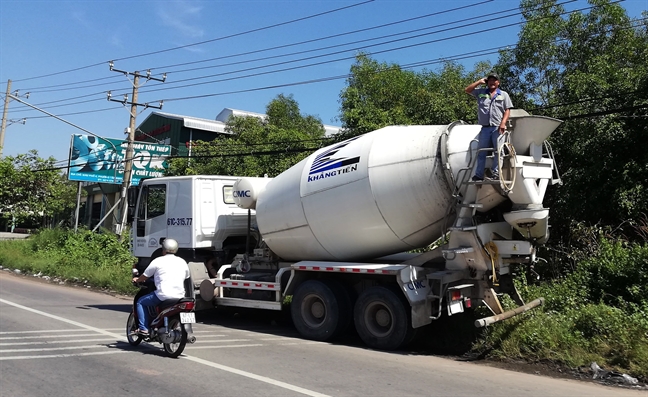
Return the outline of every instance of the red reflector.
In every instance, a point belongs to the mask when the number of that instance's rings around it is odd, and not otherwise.
[[[459,290],[453,290],[451,293],[451,300],[458,300],[462,298],[461,291]]]

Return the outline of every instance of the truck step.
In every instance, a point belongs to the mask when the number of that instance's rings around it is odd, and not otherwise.
[[[442,252],[444,255],[449,254],[463,254],[470,253],[474,252],[474,248],[469,246],[465,246],[467,247],[460,247],[448,249],[443,249]]]
[[[476,203],[472,203],[470,204],[458,204],[459,207],[470,208],[483,208],[483,204]]]
[[[450,231],[472,231],[477,229],[477,226],[473,225],[469,225],[465,226],[454,226],[449,228]]]
[[[466,184],[473,185],[496,185],[500,184],[500,180],[483,180],[479,181],[471,181],[465,182]],[[508,183],[510,182],[508,181],[503,181]]]

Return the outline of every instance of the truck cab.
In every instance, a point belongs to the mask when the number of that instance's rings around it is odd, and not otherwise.
[[[254,222],[254,213],[238,207],[234,202],[233,184],[240,177],[228,176],[178,176],[143,180],[135,193],[136,200],[130,201],[132,216],[131,230],[133,255],[138,258],[138,269],[142,271],[150,261],[161,254],[161,243],[166,238],[172,238],[178,241],[179,247],[178,255],[190,262],[202,262],[208,270],[216,271],[219,266],[237,254],[245,251],[249,222]]]

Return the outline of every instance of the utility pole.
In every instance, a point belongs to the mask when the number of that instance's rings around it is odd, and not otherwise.
[[[4,144],[5,133],[7,121],[7,116],[10,97],[9,96],[11,88],[11,80],[9,79],[7,83],[7,88],[5,97],[3,114],[0,129],[0,159],[2,156],[2,152]]]
[[[3,114],[1,123],[0,128],[0,159],[2,156],[6,128],[9,121],[9,125],[14,123],[18,123],[25,124],[26,118],[19,120],[7,120],[7,116],[10,99],[13,97],[19,97],[18,90],[11,96],[11,85],[12,81],[9,79],[7,83],[7,88],[5,97]],[[23,96],[29,99],[29,91]]]
[[[122,233],[127,222],[128,200],[128,189],[131,183],[132,175],[133,145],[136,126],[137,107],[142,106],[149,108],[161,109],[163,105],[162,101],[158,106],[153,106],[147,103],[138,104],[138,90],[140,86],[139,79],[145,77],[147,81],[152,80],[162,82],[166,81],[166,74],[164,74],[162,79],[152,77],[150,70],[143,76],[137,71],[133,72],[129,72],[115,69],[112,60],[109,64],[110,70],[129,76],[133,76],[132,86],[133,85],[131,101],[128,101],[128,94],[124,95],[123,100],[112,99],[110,90],[108,93],[107,100],[115,102],[120,102],[125,106],[129,103],[131,106],[130,111],[129,126],[127,130],[127,148],[124,160],[124,173],[122,186],[120,195],[121,205],[120,220],[116,232],[123,239]]]

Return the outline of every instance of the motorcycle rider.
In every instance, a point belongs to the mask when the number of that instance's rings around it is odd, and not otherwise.
[[[149,336],[148,326],[150,319],[149,310],[144,306],[156,306],[163,301],[172,299],[179,300],[185,296],[184,280],[190,277],[190,272],[187,264],[185,260],[175,255],[178,250],[178,244],[176,240],[170,238],[164,240],[162,244],[163,251],[161,256],[153,260],[143,273],[138,277],[133,277],[132,282],[137,283],[143,282],[152,277],[157,290],[141,297],[137,302],[136,307],[139,323],[139,327],[137,333],[143,336]]]

